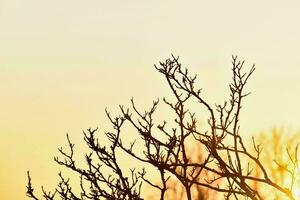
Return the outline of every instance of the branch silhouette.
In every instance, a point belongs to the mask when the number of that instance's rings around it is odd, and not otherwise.
[[[107,132],[106,136],[110,142],[110,147],[102,146],[95,135],[97,129],[88,129],[84,134],[84,140],[92,152],[85,154],[86,168],[77,167],[74,157],[74,145],[67,134],[69,153],[60,147],[59,151],[62,158],[55,157],[56,163],[77,173],[80,177],[80,194],[75,194],[70,186],[69,179],[65,179],[60,172],[60,181],[55,191],[51,193],[42,189],[43,199],[52,199],[57,198],[74,200],[81,199],[142,199],[142,184],[147,184],[158,191],[161,200],[166,199],[168,190],[172,189],[172,181],[176,179],[176,184],[180,184],[184,189],[185,196],[188,200],[204,198],[198,193],[205,190],[212,190],[218,193],[222,193],[225,199],[234,199],[249,198],[255,200],[263,199],[261,191],[256,188],[254,183],[266,185],[284,194],[290,199],[294,199],[292,192],[292,187],[284,187],[272,180],[260,158],[262,147],[256,144],[255,139],[252,138],[254,153],[247,148],[241,135],[239,120],[243,101],[250,93],[245,91],[245,86],[255,70],[254,64],[248,71],[244,70],[244,61],[239,60],[237,56],[232,56],[232,80],[229,86],[229,99],[222,104],[210,105],[196,86],[197,76],[190,75],[188,69],[182,67],[178,57],[173,56],[155,66],[156,70],[163,75],[174,98],[170,100],[163,98],[163,103],[167,105],[174,114],[175,125],[170,127],[170,122],[166,120],[157,124],[153,121],[160,100],[153,101],[152,105],[148,111],[142,111],[136,107],[135,100],[131,98],[131,107],[127,108],[122,105],[119,106],[120,116],[114,117],[106,110],[106,114],[114,130],[113,132]],[[130,174],[125,174],[116,154],[117,149],[121,150],[131,157],[142,163],[146,163],[156,169],[160,177],[159,181],[153,181],[146,177],[147,169],[140,170],[130,169]],[[190,101],[196,101],[198,106],[206,109],[209,116],[207,120],[208,128],[202,132],[197,125],[198,120],[195,113],[189,110]],[[132,127],[138,133],[137,137],[144,145],[142,151],[135,148],[136,140],[129,145],[122,142],[124,129],[126,130],[125,124]],[[188,149],[190,139],[194,141],[201,151],[201,159],[193,160],[193,154]],[[30,176],[28,171],[27,196],[35,200],[40,199],[35,195]],[[292,162],[298,167],[297,160],[289,154]],[[111,171],[109,175],[103,171],[104,166]],[[290,173],[294,180],[295,166]],[[254,174],[254,169],[260,172]]]

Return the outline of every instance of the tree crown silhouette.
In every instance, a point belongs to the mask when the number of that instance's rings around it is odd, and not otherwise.
[[[244,61],[239,60],[236,56],[232,56],[232,80],[229,86],[229,99],[222,104],[210,105],[203,96],[200,89],[196,87],[197,76],[191,76],[187,68],[182,67],[178,57],[173,56],[155,66],[156,70],[165,78],[174,98],[170,100],[163,98],[162,100],[175,115],[174,124],[170,128],[168,119],[158,124],[154,123],[154,115],[160,100],[154,101],[150,109],[144,112],[138,109],[133,99],[131,99],[131,108],[120,105],[120,116],[113,117],[106,109],[106,114],[112,126],[114,131],[105,133],[110,142],[110,146],[103,146],[96,136],[97,129],[88,129],[84,134],[84,139],[90,150],[85,156],[86,165],[84,169],[77,165],[74,158],[74,145],[67,134],[67,139],[69,146],[67,152],[60,147],[59,151],[62,158],[55,157],[55,162],[62,166],[67,168],[76,173],[80,176],[80,193],[74,192],[69,180],[59,174],[60,180],[55,191],[49,192],[42,188],[43,198],[49,200],[57,198],[69,200],[92,199],[122,199],[137,200],[142,199],[142,184],[146,184],[154,188],[159,194],[161,200],[166,199],[174,181],[183,187],[186,199],[205,199],[205,192],[211,190],[223,195],[224,199],[239,199],[243,197],[255,200],[263,199],[261,192],[256,186],[258,182],[284,194],[290,199],[294,199],[291,189],[278,184],[272,180],[267,172],[265,165],[260,158],[262,147],[256,143],[253,137],[252,141],[254,152],[249,150],[244,143],[239,124],[243,99],[251,93],[244,91],[248,80],[255,70],[254,64],[246,73],[244,69]],[[142,163],[146,163],[156,169],[160,179],[155,181],[147,178],[147,169],[130,169],[130,173],[125,173],[120,164],[117,154],[117,150],[122,150],[128,156]],[[205,108],[209,115],[207,122],[208,130],[201,130],[198,126],[198,118],[188,105],[191,101],[195,101],[199,107]],[[125,137],[123,134],[126,124],[137,131],[137,136],[143,144],[143,151],[135,149],[135,140],[129,146],[123,142]],[[39,199],[34,192],[30,176],[28,171],[27,196],[35,200]],[[202,155],[197,159],[193,159],[194,152],[190,152],[188,148],[190,141],[194,142]],[[256,170],[260,173],[252,173]]]

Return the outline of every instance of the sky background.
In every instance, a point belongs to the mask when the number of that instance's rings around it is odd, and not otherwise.
[[[204,94],[210,103],[221,103],[226,97],[228,85],[230,80],[231,54],[237,55],[244,59],[249,67],[255,62],[257,69],[248,86],[248,90],[252,92],[244,104],[241,121],[245,134],[250,135],[264,131],[268,132],[275,127],[283,127],[290,132],[300,130],[299,120],[300,116],[300,50],[299,1],[243,1],[181,1],[157,0],[149,1],[133,0],[129,1],[75,0],[0,0],[0,156],[0,199],[9,200],[25,199],[26,171],[30,169],[37,191],[42,184],[53,188],[57,180],[58,167],[52,162],[59,146],[66,146],[64,135],[68,132],[75,143],[82,141],[82,130],[91,127],[100,127],[101,132],[110,127],[103,111],[106,107],[115,114],[119,104],[128,104],[131,97],[135,97],[142,109],[144,105],[150,106],[153,99],[169,95],[167,87],[162,77],[155,71],[153,64],[170,57],[171,53],[180,56],[182,63],[199,76],[199,83],[203,88]]]

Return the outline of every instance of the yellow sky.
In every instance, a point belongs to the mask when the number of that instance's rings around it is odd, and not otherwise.
[[[241,123],[250,134],[269,129],[275,126],[299,129],[300,71],[300,50],[299,1],[168,1],[142,1],[138,0],[126,1],[113,1],[91,0],[87,1],[61,0],[0,0],[0,89],[1,93],[0,104],[0,151],[2,158],[0,162],[0,199],[10,200],[25,199],[26,170],[31,169],[35,186],[55,184],[58,169],[53,162],[53,157],[58,154],[56,148],[64,144],[65,133],[69,132],[74,141],[80,142],[82,138],[81,130],[91,127],[108,127],[104,112],[105,107],[115,111],[119,104],[127,104],[133,95],[143,105],[149,105],[155,98],[168,95],[166,86],[159,74],[154,71],[153,64],[174,54],[181,56],[183,65],[189,66],[192,72],[199,74],[200,82],[209,101],[213,103],[223,101],[230,78],[230,61],[232,54],[236,54],[247,60],[247,64],[256,63],[257,69],[248,87],[252,92],[245,104]]]

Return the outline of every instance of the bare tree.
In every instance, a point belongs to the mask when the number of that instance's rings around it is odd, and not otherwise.
[[[256,188],[254,183],[258,183],[272,188],[284,194],[290,199],[294,199],[290,188],[279,185],[270,178],[264,165],[260,159],[262,148],[253,141],[254,155],[244,144],[239,123],[243,99],[250,94],[244,91],[246,83],[255,70],[254,64],[247,73],[243,71],[244,61],[239,61],[236,56],[232,56],[232,81],[229,86],[229,100],[215,106],[209,104],[195,84],[197,76],[191,76],[186,68],[179,63],[179,58],[173,56],[155,66],[156,70],[163,75],[173,95],[173,99],[169,100],[163,97],[163,101],[171,110],[176,118],[170,128],[169,124],[173,122],[165,120],[157,125],[154,121],[154,115],[160,100],[154,101],[150,109],[146,111],[140,111],[132,98],[130,109],[120,105],[120,115],[113,118],[107,110],[106,113],[115,131],[105,133],[111,143],[110,147],[101,146],[95,136],[96,129],[89,129],[84,135],[84,139],[91,151],[86,157],[86,168],[82,169],[75,165],[73,154],[74,145],[67,136],[70,152],[66,153],[63,149],[59,150],[64,159],[54,158],[57,163],[79,174],[81,179],[80,184],[81,191],[79,195],[74,194],[68,180],[60,174],[61,180],[57,188],[52,194],[42,189],[44,199],[53,199],[57,197],[65,199],[141,199],[141,183],[149,184],[159,192],[161,200],[167,198],[167,191],[170,187],[170,180],[176,180],[183,188],[187,200],[204,198],[201,194],[195,195],[197,191],[212,190],[223,194],[224,199],[234,199],[249,198],[254,200],[263,199],[261,192]],[[160,181],[151,180],[146,177],[147,168],[140,171],[131,168],[131,174],[126,175],[120,166],[116,153],[116,149],[120,149],[139,162],[146,163],[156,169],[160,177]],[[135,140],[128,146],[122,140],[122,134],[125,123],[137,131],[139,140],[145,144],[142,152],[135,148]],[[207,120],[208,130],[201,130],[197,124],[198,120],[195,113],[188,108],[191,101],[197,102],[199,108],[205,108],[209,116]],[[194,160],[192,154],[188,152],[188,146],[192,139],[201,150],[201,158]],[[33,192],[31,178],[28,173],[27,197],[38,199]],[[111,170],[111,175],[106,174],[102,171],[103,165]],[[253,169],[257,169],[261,173],[253,173]]]
[[[290,133],[290,131],[288,135],[284,129],[274,129],[269,133],[260,133],[257,139],[261,144],[264,148],[264,154],[262,154],[261,158],[270,176],[277,184],[282,185],[286,185],[295,196],[295,198],[300,198],[300,173],[298,153],[299,133]],[[280,199],[284,199],[284,195],[277,191],[270,192],[264,188],[260,187],[260,185],[256,184],[257,189],[263,194],[264,198]],[[257,176],[261,175],[261,172],[257,169],[253,169]]]

